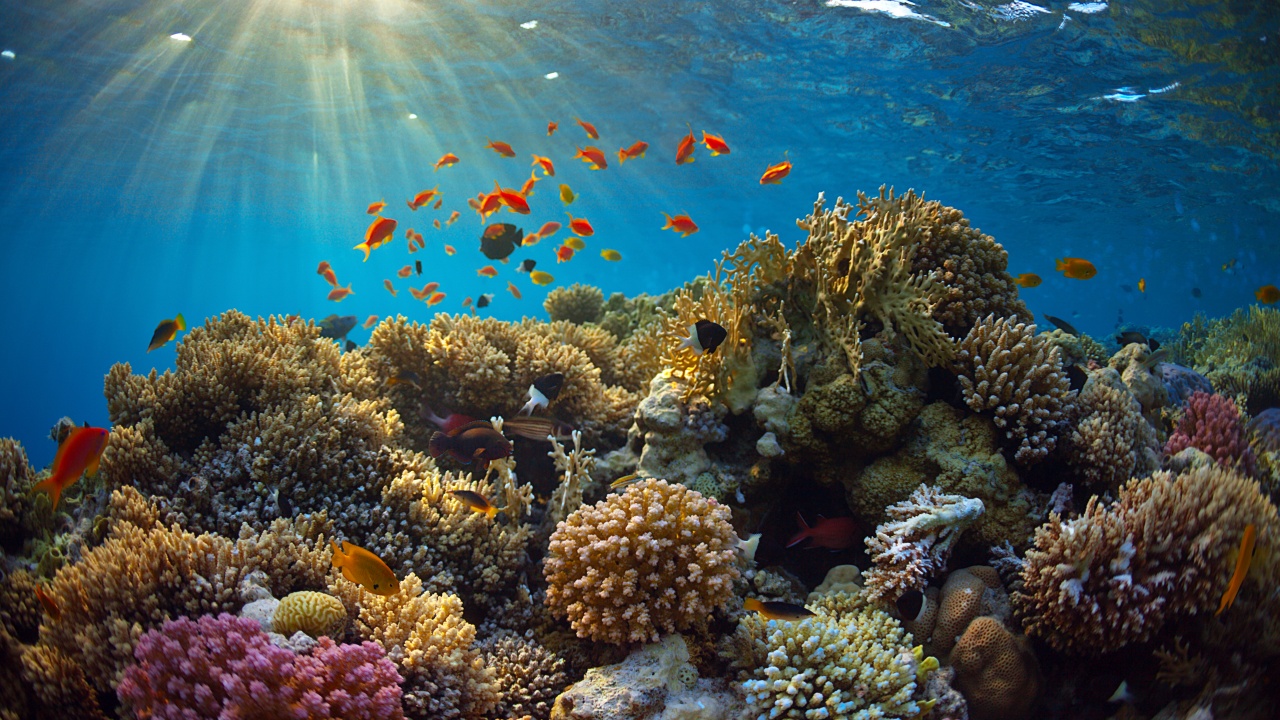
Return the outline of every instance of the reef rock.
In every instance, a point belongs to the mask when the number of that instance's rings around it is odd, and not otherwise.
[[[696,399],[688,405],[681,400],[684,389],[681,381],[664,372],[651,381],[649,395],[638,406],[635,416],[636,427],[643,435],[645,444],[639,460],[638,472],[641,476],[660,477],[687,485],[711,467],[711,461],[703,446],[709,443],[724,441],[729,430],[721,421],[727,412],[723,406]]]

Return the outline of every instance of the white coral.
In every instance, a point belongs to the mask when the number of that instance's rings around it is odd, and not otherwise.
[[[877,527],[875,535],[867,538],[866,543],[875,565],[866,575],[867,591],[873,599],[896,598],[907,590],[924,588],[930,576],[944,570],[955,541],[963,530],[978,520],[985,510],[982,500],[943,493],[939,488],[922,484],[907,500],[885,508],[890,520]]]

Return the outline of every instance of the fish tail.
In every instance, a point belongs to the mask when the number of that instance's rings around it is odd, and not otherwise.
[[[368,260],[370,252],[370,248],[367,242],[364,242],[353,247],[353,249],[362,250],[364,251],[364,262]]]
[[[498,511],[497,507],[491,505],[485,512],[486,516],[491,519],[495,517]]]
[[[346,565],[347,556],[343,554],[339,546],[335,540],[331,539],[332,557],[332,563],[333,567],[342,568]]]
[[[1067,268],[1067,264],[1064,259],[1055,259],[1055,271],[1061,271]]]
[[[185,320],[182,314],[178,313],[175,318],[175,322],[178,330],[184,331],[188,328]]]
[[[792,537],[786,546],[787,548],[794,547],[810,537],[811,533],[811,529],[804,519],[801,513],[797,512],[797,519],[801,530]]]
[[[52,509],[56,510],[58,505],[62,488],[60,484],[54,481],[55,477],[51,477],[35,485],[32,489],[33,492],[46,492],[50,497],[52,505]]]

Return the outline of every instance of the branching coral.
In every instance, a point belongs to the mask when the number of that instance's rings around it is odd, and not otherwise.
[[[604,311],[604,293],[597,287],[575,283],[569,287],[559,286],[549,292],[542,305],[553,321],[565,321],[576,324],[597,323],[602,319]]]
[[[1169,618],[1214,610],[1232,572],[1232,556],[1248,523],[1258,528],[1255,561],[1264,577],[1277,571],[1273,548],[1280,529],[1276,508],[1259,491],[1258,484],[1228,469],[1212,466],[1192,469],[1175,476],[1163,471],[1125,484],[1115,502],[1107,506],[1095,496],[1080,517],[1064,521],[1055,515],[1036,532],[1035,548],[1028,551],[1022,575],[1023,588],[1013,594],[1014,608],[1020,613],[1028,633],[1045,639],[1052,647],[1077,653],[1102,653],[1151,638]]]
[[[507,634],[481,641],[478,646],[487,667],[493,669],[495,676],[494,684],[502,697],[494,710],[493,717],[508,718],[530,718],[534,720],[549,720],[555,698],[565,688],[568,678],[564,671],[564,661],[529,637],[519,637]]]
[[[865,541],[875,566],[865,575],[867,592],[871,600],[896,599],[907,590],[923,590],[929,579],[944,570],[958,535],[983,514],[984,506],[981,500],[946,494],[936,487],[923,484],[906,500],[885,509],[890,521],[877,527],[874,535],[867,537]]]
[[[671,314],[663,320],[662,364],[672,376],[680,380],[683,388],[682,402],[690,402],[699,397],[713,401],[736,388],[743,394],[755,392],[756,372],[750,356],[751,324],[749,287],[745,282],[731,283],[726,276],[725,262],[721,261],[717,266],[716,274],[704,282],[689,284],[675,295]],[[690,336],[692,327],[700,320],[715,322],[726,330],[727,335],[719,348],[712,352],[696,353],[690,348],[682,348],[681,343]]]
[[[736,561],[737,536],[729,522],[729,510],[680,485],[649,478],[590,506],[583,506],[567,518],[552,535],[544,569],[548,585],[546,603],[557,616],[567,617],[579,636],[605,642],[620,643],[656,640],[660,633],[682,630],[704,623],[715,609],[723,607],[733,593],[733,583],[739,574]]]
[[[1085,485],[1098,488],[1113,487],[1132,477],[1147,475],[1160,467],[1160,448],[1154,429],[1142,414],[1140,405],[1113,369],[1107,368],[1093,373],[1077,397],[1075,405],[1077,419],[1069,437],[1070,448],[1069,461]]]
[[[1017,447],[1013,457],[1021,464],[1028,465],[1041,461],[1055,446],[1058,436],[1067,424],[1067,412],[1074,398],[1060,360],[1061,352],[1035,333],[1035,326],[1019,322],[1014,318],[987,317],[976,324],[961,342],[956,365],[966,404],[977,412],[990,412],[996,424]]]
[[[1247,474],[1252,474],[1257,470],[1254,454],[1247,441],[1245,429],[1235,402],[1229,398],[1220,395],[1198,392],[1190,397],[1177,427],[1167,442],[1165,450],[1171,456],[1189,447],[1193,447],[1213,457],[1219,464],[1229,467],[1237,467]]]
[[[35,473],[28,463],[26,453],[18,442],[11,438],[0,438],[0,546],[8,546],[19,542],[20,538],[30,531],[30,513],[32,506],[29,491],[35,480]]]
[[[117,691],[126,711],[137,717],[174,718],[284,717],[375,719],[402,719],[400,677],[378,644],[335,645],[331,639],[323,637],[312,655],[299,655],[271,644],[256,622],[224,614],[218,617],[206,616],[194,621],[181,617],[143,635],[134,651],[138,664],[128,667]]]
[[[1280,310],[1255,306],[1239,309],[1229,317],[1209,321],[1200,316],[1183,326],[1178,341],[1173,346],[1176,357],[1207,377],[1219,393],[1239,399],[1243,395],[1245,410],[1254,416],[1267,408],[1280,406]]]
[[[552,449],[548,454],[555,463],[557,472],[561,473],[561,481],[552,495],[548,504],[548,520],[557,524],[582,505],[583,487],[590,479],[590,473],[596,462],[594,449],[583,449],[581,432],[574,431],[572,435],[573,449],[567,453],[556,438],[551,439]]]

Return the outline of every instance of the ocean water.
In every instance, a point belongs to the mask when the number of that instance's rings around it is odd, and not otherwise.
[[[171,367],[174,346],[145,352],[153,327],[179,311],[193,324],[233,307],[252,315],[401,314],[420,321],[487,291],[496,295],[486,313],[505,319],[542,316],[545,292],[506,264],[495,279],[477,277],[480,224],[464,200],[499,183],[518,188],[535,153],[553,158],[558,173],[538,185],[520,225],[530,233],[547,220],[568,221],[555,187],[566,182],[580,197],[569,209],[595,224],[586,252],[559,265],[550,241],[516,252],[554,275],[556,284],[593,283],[609,292],[660,293],[711,269],[719,254],[754,232],[777,231],[790,246],[804,236],[794,225],[822,191],[830,200],[888,184],[952,204],[1009,250],[1011,273],[1037,272],[1045,283],[1022,293],[1029,306],[1104,338],[1120,323],[1174,328],[1197,312],[1218,316],[1252,302],[1256,287],[1280,280],[1278,13],[1271,2],[998,3],[986,0],[845,3],[816,0],[439,2],[420,0],[248,0],[130,1],[0,0],[0,304],[7,309],[8,348],[0,381],[0,434],[21,439],[37,467],[52,459],[48,430],[59,417],[105,424],[102,377],[113,362],[129,361],[136,372]],[[354,249],[369,222],[364,207],[383,198],[400,226],[396,240],[363,263]],[[675,166],[675,146],[689,129],[723,135],[733,153]],[[415,259],[448,296],[434,309],[412,299],[393,272]],[[594,173],[571,156],[587,139],[574,117],[596,124],[610,167]],[[1087,257],[1100,271],[1089,282],[1064,279],[1052,266],[1059,256]],[[315,267],[327,259],[355,295],[333,304]],[[439,183],[444,210],[409,213],[404,200]],[[686,239],[662,229],[662,213],[688,212],[702,229]],[[795,168],[781,185],[760,185],[762,170],[786,157]],[[616,149],[639,139],[651,143],[647,157],[617,166]],[[511,143],[519,154],[507,160],[484,148],[487,138]],[[427,237],[425,250],[406,256],[406,226]],[[443,232],[429,225],[453,209],[463,217]],[[437,173],[430,166],[446,151],[463,161]],[[622,252],[619,264],[600,259],[602,247]],[[503,289],[512,279],[524,293],[518,301]],[[401,290],[394,299],[381,286],[386,277]]]

